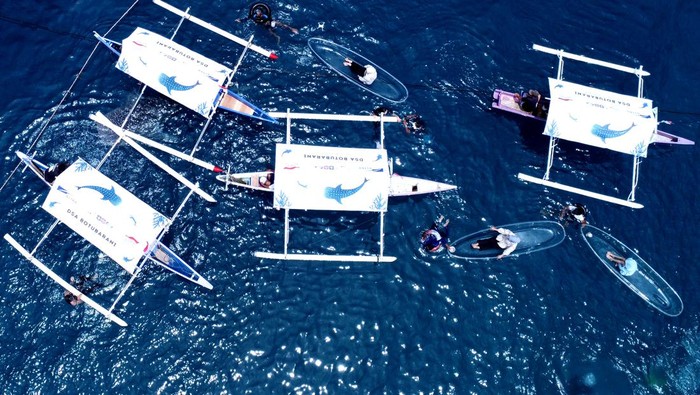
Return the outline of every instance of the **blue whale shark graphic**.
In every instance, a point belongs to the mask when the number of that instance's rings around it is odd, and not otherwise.
[[[171,95],[173,90],[178,91],[185,91],[190,90],[199,85],[200,85],[199,81],[194,84],[189,86],[180,84],[175,81],[176,76],[168,76],[162,72],[159,76],[158,82],[162,85],[167,89],[169,94]]]
[[[85,186],[78,186],[79,191],[81,188],[91,189],[101,194],[102,194],[102,200],[108,201],[110,203],[115,206],[119,205],[122,200],[116,193],[114,186],[112,186],[109,190],[105,188],[100,186],[90,185]]]
[[[358,187],[350,189],[342,189],[340,184],[333,188],[329,187],[325,188],[324,196],[329,199],[335,199],[338,203],[343,204],[341,199],[346,198],[356,193],[365,185],[368,180],[365,178],[364,180]]]
[[[591,130],[592,134],[600,138],[604,142],[609,138],[615,138],[620,137],[624,135],[628,132],[634,127],[637,126],[632,122],[631,126],[626,129],[622,130],[612,130],[608,128],[610,124],[602,125],[594,124]]]

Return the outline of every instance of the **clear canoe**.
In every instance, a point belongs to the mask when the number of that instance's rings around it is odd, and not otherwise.
[[[394,103],[399,103],[405,101],[408,96],[408,90],[398,79],[365,57],[347,48],[327,40],[319,38],[309,38],[308,44],[313,53],[327,66],[351,82],[375,95]],[[367,85],[358,80],[358,77],[351,72],[350,69],[343,64],[345,58],[350,58],[356,62],[365,65],[372,65],[377,71],[377,78],[371,85]]]
[[[509,256],[512,257],[531,253],[543,250],[557,246],[564,240],[566,235],[565,230],[560,223],[553,221],[531,221],[498,226],[498,228],[505,228],[514,232],[521,240],[517,247]],[[481,239],[489,238],[497,234],[489,228],[461,237],[450,244],[455,248],[455,252],[450,254],[454,257],[469,260],[495,259],[502,251],[497,249],[485,250],[472,249],[471,245]]]
[[[683,303],[676,291],[652,268],[636,253],[623,243],[604,231],[591,225],[581,229],[582,237],[604,266],[622,282],[650,305],[668,316],[677,316],[683,311]],[[637,262],[638,270],[629,276],[623,276],[606,256],[607,251],[626,258],[633,257]]]

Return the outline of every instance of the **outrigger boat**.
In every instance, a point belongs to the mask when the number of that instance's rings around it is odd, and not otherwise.
[[[557,56],[559,60],[557,78],[549,80],[550,101],[544,134],[550,136],[547,164],[543,179],[519,173],[518,178],[524,181],[583,195],[633,208],[643,208],[642,204],[635,202],[635,190],[638,182],[640,159],[647,156],[647,148],[652,141],[658,125],[657,112],[651,100],[643,98],[643,77],[650,74],[641,67],[633,68],[619,65],[533,44],[533,49]],[[623,199],[551,181],[550,174],[558,138],[633,155],[632,187],[627,199]],[[624,95],[569,82],[563,80],[563,66],[565,58],[584,62],[633,74],[638,77],[638,89],[637,96]]]
[[[392,172],[390,178],[389,197],[397,197],[410,196],[441,192],[456,189],[456,185],[418,178],[403,176]],[[229,186],[234,186],[267,192],[274,192],[271,182],[267,182],[275,172],[272,170],[246,173],[233,173],[217,174],[216,179],[224,183],[227,191]]]
[[[456,189],[456,185],[418,178],[403,176],[396,173],[392,173],[390,178],[389,197],[411,196],[425,194],[434,193]],[[269,186],[265,186],[265,181],[274,171],[268,170],[264,171],[245,173],[229,173],[216,175],[216,179],[226,184],[226,189],[230,186],[234,186],[269,192],[273,192],[273,188]]]
[[[456,189],[456,185],[413,177],[403,176],[393,172],[393,162],[389,161],[390,182],[388,196],[392,197],[411,196],[441,192]],[[267,192],[274,192],[271,181],[276,171],[270,169],[263,171],[240,173],[231,173],[230,169],[226,173],[218,174],[215,179],[224,183],[227,191],[229,185]],[[401,123],[401,119],[397,116],[379,116],[373,115],[369,116],[345,114],[292,113],[274,112],[270,115],[281,118],[315,120],[360,121],[380,123],[383,132],[384,122]]]
[[[228,89],[248,49],[261,53],[272,59],[277,59],[276,55],[252,44],[252,36],[247,42],[189,14],[189,10],[183,11],[171,6],[161,0],[154,0],[154,3],[180,16],[180,23],[170,39],[166,38],[142,28],[138,28],[128,37],[121,42],[113,41],[95,33],[95,37],[119,57],[115,67],[145,84],[141,94],[149,87],[207,118],[195,145],[188,155],[129,131],[124,128],[140,99],[138,98],[126,118],[118,125],[99,113],[91,115],[92,119],[116,133],[119,137],[110,151],[122,140],[124,141],[206,200],[212,203],[216,201],[211,195],[203,191],[144,149],[140,144],[145,144],[215,172],[224,171],[219,167],[195,158],[194,154],[217,109],[222,108],[256,119],[276,123],[277,121],[262,110]],[[233,70],[179,44],[172,40],[184,20],[189,20],[245,47]]]
[[[540,116],[535,115],[531,112],[525,111],[521,109],[515,98],[516,93],[505,91],[500,89],[496,89],[493,94],[492,108],[495,109],[538,121],[546,122],[546,111]],[[657,129],[654,134],[651,142],[660,144],[683,145],[695,145],[694,141],[663,131]],[[550,103],[550,98],[543,98],[543,108],[548,110]]]
[[[384,148],[384,122],[401,123],[401,118],[394,116],[377,116],[295,113],[270,113],[273,117],[286,118],[286,142],[276,145],[273,207],[285,210],[284,249],[283,253],[255,252],[256,257],[270,259],[320,261],[368,262],[393,262],[397,258],[384,255],[384,216],[387,210],[391,181],[387,152]],[[379,239],[379,252],[375,255],[329,255],[294,253],[288,252],[289,232],[289,210],[311,210],[373,212],[379,213],[380,230]],[[291,120],[319,120],[376,122],[380,124],[380,148],[373,149],[300,145],[291,143]],[[249,172],[250,183],[254,184],[253,176]]]
[[[42,207],[57,220],[30,253],[9,234],[5,234],[4,238],[27,259],[69,292],[120,326],[127,326],[126,322],[112,313],[119,301],[147,261],[151,261],[209,290],[213,286],[160,241],[174,219],[178,214],[193,192],[189,193],[171,218],[164,216],[80,158],[59,174],[53,174],[54,180],[48,183],[47,176],[50,168],[37,160],[17,151],[20,160],[46,183],[51,187]],[[109,309],[104,308],[58,275],[41,262],[35,255],[39,247],[60,220],[70,228],[96,247],[133,276],[127,283]]]

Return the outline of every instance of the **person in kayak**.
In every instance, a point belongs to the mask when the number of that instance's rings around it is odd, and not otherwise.
[[[490,230],[498,233],[491,238],[479,240],[471,245],[472,248],[479,250],[498,249],[502,250],[501,254],[498,255],[496,259],[500,259],[512,253],[516,248],[521,239],[514,233],[510,230],[505,228],[496,228],[495,226],[491,226]]]
[[[624,258],[613,253],[609,251],[606,254],[606,258],[613,263],[618,271],[624,276],[630,276],[636,272],[638,268],[638,264],[634,258]]]
[[[429,252],[440,252],[444,246],[451,253],[455,252],[455,247],[449,245],[449,219],[445,220],[444,216],[440,215],[438,219],[434,221],[430,228],[424,231],[421,236],[421,244],[424,249]]]
[[[579,224],[584,228],[587,224],[586,217],[588,213],[586,208],[582,203],[578,203],[564,205],[562,209],[559,216],[559,220],[565,219],[570,222],[574,222]]]
[[[348,67],[353,74],[357,75],[359,80],[365,84],[370,85],[376,80],[377,76],[377,71],[372,65],[368,65],[364,66],[356,62],[349,58],[345,58],[343,64]]]

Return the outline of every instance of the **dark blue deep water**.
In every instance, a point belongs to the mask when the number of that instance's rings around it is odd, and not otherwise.
[[[406,84],[411,96],[393,109],[402,114],[419,112],[428,123],[428,136],[407,135],[399,125],[388,125],[385,141],[398,173],[458,184],[458,191],[412,199],[391,200],[386,219],[386,253],[399,259],[387,265],[265,261],[252,257],[253,250],[281,251],[284,214],[271,208],[272,197],[244,190],[223,190],[206,170],[166,159],[217,197],[215,206],[193,197],[164,240],[214,284],[212,292],[186,282],[156,267],[147,267],[115,311],[130,324],[122,329],[83,305],[74,309],[62,301],[61,289],[2,240],[0,244],[0,385],[4,394],[47,393],[420,394],[700,394],[700,310],[696,286],[700,278],[696,201],[700,175],[696,147],[652,146],[642,164],[637,198],[646,208],[635,210],[519,182],[517,172],[542,176],[548,141],[537,127],[489,110],[492,89],[546,89],[546,77],[556,75],[556,58],[529,49],[536,43],[650,71],[644,93],[660,107],[660,119],[674,121],[662,129],[700,141],[700,34],[698,1],[480,1],[271,1],[277,18],[301,29],[297,36],[279,30],[280,42],[259,27],[234,22],[248,10],[246,2],[173,0],[172,4],[242,37],[256,34],[255,43],[281,53],[276,63],[249,53],[237,76],[235,89],[266,110],[364,114],[386,103],[326,70],[305,45],[309,37],[321,37],[346,45],[381,65]],[[3,182],[17,166],[14,150],[34,151],[47,162],[82,157],[96,165],[115,138],[86,117],[98,110],[119,121],[126,115],[142,86],[113,67],[115,58],[91,39],[92,30],[105,34],[129,8],[129,1],[39,1],[0,4],[0,121]],[[561,202],[583,201],[591,211],[590,221],[634,248],[675,288],[686,309],[675,319],[657,312],[610,274],[569,227],[569,238],[558,247],[530,256],[475,263],[421,254],[416,241],[421,230],[440,212],[451,218],[453,238],[496,224],[553,218]],[[198,157],[241,171],[262,170],[274,160],[274,143],[283,141],[285,128],[218,113],[203,140]],[[379,223],[375,214],[292,213],[290,248],[313,253],[376,253]],[[108,306],[129,276],[65,226],[59,225],[36,255],[63,277],[96,273],[106,285],[93,298]],[[625,198],[629,191],[632,157],[562,142],[553,176]],[[102,170],[164,214],[172,215],[187,192],[122,142]],[[53,220],[40,207],[47,190],[32,174],[16,172],[0,195],[3,213],[0,229],[31,249]],[[204,118],[148,91],[134,113],[130,129],[186,151],[193,147]],[[297,143],[372,147],[372,124],[299,122],[291,129]],[[138,2],[107,36],[120,41],[138,25],[169,36],[179,19],[147,1]],[[177,34],[177,41],[227,65],[234,65],[242,48],[188,22]],[[635,95],[635,76],[568,62],[566,79]]]

